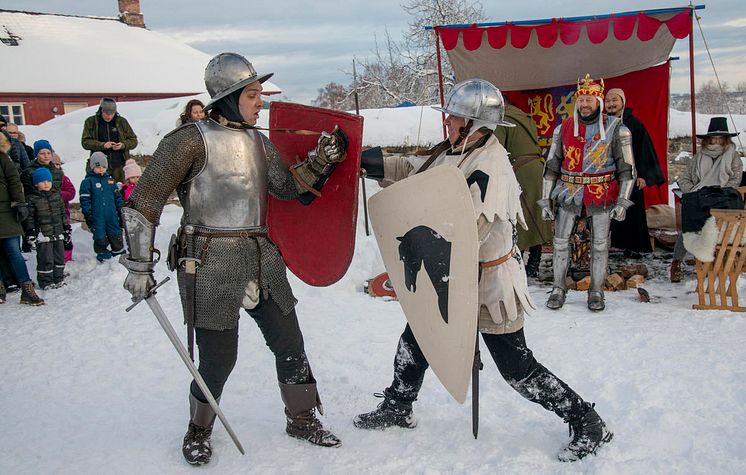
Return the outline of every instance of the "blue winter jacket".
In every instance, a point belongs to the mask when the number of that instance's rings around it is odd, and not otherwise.
[[[108,173],[101,176],[90,170],[86,175],[85,179],[81,182],[79,194],[81,209],[86,219],[93,226],[93,240],[103,239],[107,236],[118,236],[122,234],[120,223],[120,212],[123,202],[116,183]]]

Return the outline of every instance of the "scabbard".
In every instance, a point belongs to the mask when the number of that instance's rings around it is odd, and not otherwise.
[[[185,318],[187,330],[187,345],[190,358],[194,362],[194,328],[196,289],[196,261],[191,259],[184,262],[184,270],[186,302],[185,309]]]
[[[474,361],[472,369],[472,432],[475,439],[478,437],[479,421],[479,372],[482,368],[479,346],[479,335],[477,334],[475,346],[475,352]]]

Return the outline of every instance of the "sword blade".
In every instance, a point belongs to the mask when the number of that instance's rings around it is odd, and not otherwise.
[[[246,454],[241,444],[209,389],[189,356],[187,351],[181,342],[162,308],[153,293],[145,299],[145,300],[174,347],[189,370],[194,379],[230,436],[241,454]]]

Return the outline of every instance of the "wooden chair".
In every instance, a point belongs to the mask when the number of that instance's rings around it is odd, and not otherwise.
[[[715,309],[746,312],[746,307],[739,304],[737,280],[743,270],[746,259],[746,210],[734,210],[714,209],[710,212],[715,218],[719,233],[713,262],[704,262],[697,260],[695,265],[697,276],[697,289],[699,300],[698,304],[693,305],[693,309]]]

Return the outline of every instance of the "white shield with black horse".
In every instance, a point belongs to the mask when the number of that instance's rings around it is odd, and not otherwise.
[[[374,232],[387,271],[407,319],[417,341],[434,372],[451,395],[460,403],[464,402],[467,394],[474,356],[478,309],[478,240],[474,206],[464,175],[456,167],[440,166],[397,182],[371,197],[369,201],[369,210]]]

